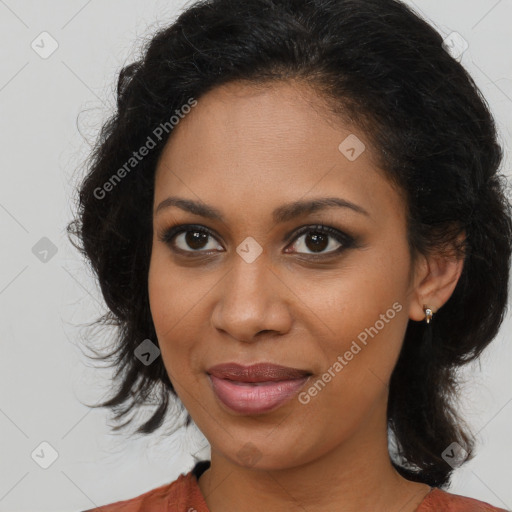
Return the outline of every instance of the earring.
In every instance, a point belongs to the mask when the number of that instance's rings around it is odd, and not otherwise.
[[[425,313],[425,320],[428,325],[431,321],[433,317],[433,313],[432,309],[425,305],[423,305],[423,309]]]

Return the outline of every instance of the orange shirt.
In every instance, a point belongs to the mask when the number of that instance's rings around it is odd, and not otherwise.
[[[197,478],[209,467],[207,461],[200,461],[188,474],[182,474],[174,481],[149,491],[134,498],[91,509],[83,512],[209,512],[208,508],[198,484]],[[447,492],[439,488],[434,487],[426,496],[415,512],[508,512],[504,509],[497,508],[485,502]]]

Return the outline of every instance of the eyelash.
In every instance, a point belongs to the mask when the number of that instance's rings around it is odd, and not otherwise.
[[[304,234],[311,233],[317,233],[326,234],[333,238],[342,245],[336,249],[323,254],[303,253],[298,253],[309,259],[325,259],[339,254],[347,249],[355,247],[356,241],[353,237],[334,228],[323,225],[308,225],[300,228],[295,232],[294,237],[289,241],[294,242]],[[206,234],[214,238],[216,238],[213,232],[204,226],[191,224],[185,224],[168,227],[158,237],[160,241],[170,246],[172,250],[182,253],[187,253],[187,257],[193,257],[209,255],[208,253],[204,254],[205,251],[199,250],[184,251],[173,246],[173,241],[176,236],[182,233],[191,232],[198,232]]]

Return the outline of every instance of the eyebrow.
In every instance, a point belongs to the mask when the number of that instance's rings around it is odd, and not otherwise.
[[[323,197],[310,200],[300,200],[280,206],[274,210],[272,214],[274,223],[283,223],[300,216],[313,213],[320,210],[333,207],[346,208],[369,217],[371,216],[363,207],[347,200],[336,197]],[[223,222],[225,221],[223,214],[213,206],[201,202],[188,199],[171,196],[163,200],[157,207],[154,213],[155,217],[161,211],[167,208],[174,206],[193,214]]]

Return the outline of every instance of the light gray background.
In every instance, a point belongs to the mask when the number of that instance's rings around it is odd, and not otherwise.
[[[186,2],[154,0],[52,0],[0,0],[0,122],[1,148],[0,224],[1,228],[0,301],[1,378],[0,397],[0,511],[78,511],[132,497],[169,482],[193,466],[192,452],[208,457],[208,447],[198,430],[168,438],[156,436],[131,440],[122,434],[110,434],[105,410],[90,410],[80,403],[100,400],[108,390],[110,370],[96,370],[81,352],[81,324],[92,320],[105,311],[99,290],[78,253],[69,245],[64,227],[71,218],[76,184],[81,172],[80,166],[96,137],[100,124],[113,109],[116,74],[135,55],[139,44],[157,28],[170,22]],[[484,500],[504,508],[512,508],[512,443],[510,436],[512,422],[511,321],[509,314],[497,338],[478,363],[463,371],[467,381],[461,407],[479,442],[476,458],[457,470],[450,491]],[[416,0],[413,5],[445,36],[456,30],[470,44],[462,59],[494,111],[506,152],[504,170],[510,177],[510,142],[512,122],[512,0]],[[58,49],[45,60],[30,47],[44,30],[58,42]],[[45,440],[59,455],[48,469],[41,468],[30,456]],[[31,250],[43,236],[55,243],[58,253],[43,264]]]

